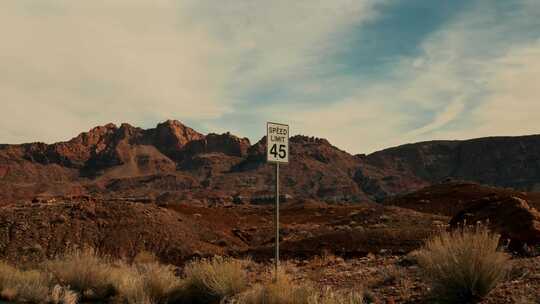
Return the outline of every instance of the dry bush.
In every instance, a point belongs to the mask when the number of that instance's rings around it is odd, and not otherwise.
[[[123,264],[116,267],[111,274],[111,276],[114,287],[118,294],[118,298],[129,304],[154,304],[155,302],[151,300],[144,287],[144,279],[135,268],[125,264]]]
[[[309,304],[316,292],[316,291],[311,284],[303,284],[295,285],[289,275],[281,268],[277,271],[277,275],[270,273],[265,283],[256,285],[251,289],[239,296],[238,303],[243,304]]]
[[[400,282],[400,281],[405,275],[400,267],[393,265],[387,265],[379,270],[381,277],[379,281],[378,280],[378,285],[393,285]]]
[[[0,296],[2,299],[10,301],[38,303],[45,301],[49,295],[49,288],[50,280],[46,275],[36,270],[22,271],[15,268],[0,261]]]
[[[175,276],[173,267],[159,264],[155,263],[138,264],[130,265],[122,264],[117,266],[111,275],[114,286],[118,293],[118,297],[131,304],[169,303],[167,302],[178,293],[181,286],[181,282],[179,278]]]
[[[319,294],[314,294],[311,298],[310,296],[309,304],[361,304],[365,303],[364,298],[364,294],[362,291],[358,292],[352,291],[347,292],[339,291],[338,292],[334,291],[329,288]]]
[[[72,251],[51,261],[44,262],[43,269],[52,275],[49,277],[36,270],[24,271],[0,262],[0,298],[9,301],[38,303],[73,304],[77,303],[79,295],[70,289],[71,288],[81,293],[83,300],[108,300],[113,294],[117,294],[117,298],[130,304],[143,304],[168,303],[172,295],[177,294],[181,286],[181,281],[174,273],[174,266],[165,266],[145,257],[144,264],[141,259],[135,264],[129,265],[120,261],[114,264],[104,258],[100,258],[93,249]],[[57,283],[51,290],[52,282]]]
[[[449,303],[464,303],[475,302],[486,296],[505,276],[509,263],[509,258],[505,253],[498,251],[499,236],[491,233],[486,227],[479,226],[474,228],[464,228],[450,232],[444,232],[428,241],[424,247],[418,254],[418,261],[433,285],[433,294],[440,302]]]
[[[133,264],[152,264],[159,263],[159,260],[155,254],[151,252],[145,251],[141,251],[135,256],[133,260]]]
[[[218,302],[223,299],[231,297],[243,291],[247,288],[247,275],[245,268],[247,262],[230,258],[215,257],[211,259],[205,259],[194,261],[187,265],[184,270],[183,295],[180,296],[184,302],[199,303],[211,303]]]
[[[69,288],[60,286],[61,285],[55,285],[52,290],[50,300],[53,304],[77,304],[78,302],[78,294],[70,290]]]
[[[238,296],[236,302],[240,304],[359,304],[364,303],[364,296],[363,292],[336,292],[329,288],[321,292],[318,290],[309,282],[295,283],[283,268],[279,268],[276,278],[273,274],[269,275],[265,283],[256,285],[251,289]]]
[[[65,254],[53,260],[45,262],[44,268],[47,272],[51,273],[57,282],[63,286],[68,286],[72,289],[80,294],[82,300],[101,300],[106,299],[115,293],[111,279],[111,275],[113,268],[110,262],[105,258],[98,255],[94,249],[88,248],[81,250],[72,250]]]
[[[136,266],[141,276],[143,277],[144,287],[147,293],[151,299],[159,303],[166,302],[172,294],[176,292],[180,287],[181,280],[174,274],[174,267],[162,265],[157,263],[151,263],[147,264],[142,264]]]

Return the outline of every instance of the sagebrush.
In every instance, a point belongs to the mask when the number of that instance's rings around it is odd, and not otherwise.
[[[479,301],[487,295],[505,276],[509,268],[509,256],[498,249],[499,241],[499,235],[492,233],[484,226],[466,227],[449,232],[443,232],[439,235],[427,241],[423,249],[417,253],[418,262],[423,269],[429,281],[433,286],[433,294],[439,302],[448,303],[467,303]]]
[[[247,261],[239,260],[230,258],[214,257],[215,258],[195,261],[187,265],[184,270],[184,281],[183,283],[185,292],[183,296],[185,301],[195,303],[212,303],[227,298],[229,298],[245,290],[248,286],[247,274],[245,268]]]

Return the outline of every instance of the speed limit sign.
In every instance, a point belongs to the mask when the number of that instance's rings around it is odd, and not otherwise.
[[[267,122],[267,161],[277,163],[289,163],[289,126],[284,124],[275,123]]]
[[[280,237],[279,218],[280,194],[279,173],[280,163],[289,163],[289,125],[267,122],[267,162],[275,163],[275,213],[274,217],[275,229],[275,257],[274,261],[275,267],[275,276],[274,280],[278,281],[279,252],[279,241]]]

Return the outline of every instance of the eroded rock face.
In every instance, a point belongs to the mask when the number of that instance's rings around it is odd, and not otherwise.
[[[184,177],[178,179],[178,191],[204,191],[199,194],[223,195],[224,202],[230,197],[242,196],[247,198],[260,191],[270,191],[273,187],[273,167],[265,162],[266,141],[264,137],[253,145],[246,139],[228,133],[204,135],[173,119],[146,130],[126,124],[118,126],[111,124],[94,128],[68,141],[53,144],[35,143],[19,145],[0,145],[0,200],[3,204],[45,193],[52,195],[70,195],[69,189],[79,189],[77,193],[105,196],[111,195],[106,186],[109,180],[128,179],[130,185],[141,176],[188,176],[194,179],[194,188],[185,189]],[[298,135],[290,138],[290,164],[282,166],[282,190],[293,197],[318,199],[327,202],[382,201],[397,194],[408,193],[434,184],[449,177],[499,186],[529,190],[540,185],[540,135],[508,138],[490,138],[467,141],[437,141],[406,145],[366,155],[352,155],[332,145],[325,139]],[[141,189],[157,197],[161,191],[142,183]],[[171,193],[178,198],[184,193]]]
[[[513,249],[520,249],[523,244],[532,245],[540,244],[540,213],[534,208],[530,207],[526,200],[516,197],[511,197],[503,198],[496,196],[490,196],[474,202],[470,203],[469,206],[456,215],[450,222],[451,228],[456,228],[463,224],[473,225],[479,222],[483,223],[488,226],[491,230],[501,234],[502,239],[511,239]]]
[[[517,197],[526,200],[530,206],[538,209],[540,206],[540,193],[523,192],[507,188],[500,188],[483,185],[476,183],[463,181],[451,180],[429,186],[413,192],[390,198],[384,201],[383,204],[388,205],[392,205],[415,210],[420,212],[436,214],[453,217],[461,211],[477,201],[495,198],[502,200],[511,197]]]
[[[163,153],[173,160],[179,160],[181,157],[181,151],[185,145],[194,140],[201,140],[205,136],[175,120],[168,120],[168,121],[158,124],[155,129],[151,129],[146,132],[146,136],[151,138],[151,142]]]
[[[250,145],[248,138],[239,138],[229,133],[221,134],[222,135],[211,133],[203,138],[191,141],[188,143],[183,151],[186,156],[189,156],[206,153],[221,153],[230,156],[242,157],[246,155]]]
[[[384,199],[397,194],[419,189],[444,180],[448,178],[477,182],[488,185],[500,187],[507,187],[527,191],[534,191],[540,183],[540,135],[532,135],[531,136],[482,138],[463,141],[433,141],[410,144],[384,150],[365,156],[358,156],[362,163],[357,174],[357,181],[365,192],[369,195]]]
[[[102,202],[89,199],[75,201],[67,200],[15,205],[0,208],[0,256],[14,262],[20,262],[49,258],[73,248],[88,246],[96,249],[103,253],[119,257],[132,257],[142,251],[152,251],[165,261],[177,264],[200,252],[208,254],[224,254],[223,248],[209,243],[216,239],[225,239],[234,246],[234,240],[228,240],[226,236],[215,233],[208,228],[197,226],[194,220],[171,210],[161,208],[151,204],[131,203],[121,201],[111,202]]]

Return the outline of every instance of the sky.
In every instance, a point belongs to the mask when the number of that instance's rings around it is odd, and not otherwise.
[[[0,143],[47,142],[63,141],[100,124],[125,122],[147,129],[166,119],[177,119],[203,133],[228,131],[256,142],[264,135],[266,121],[289,123],[292,133],[326,138],[334,145],[351,153],[366,153],[401,144],[434,139],[464,139],[489,136],[540,134],[540,0],[276,0],[270,1],[246,0],[211,1],[207,0],[3,0],[0,7]]]

